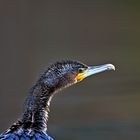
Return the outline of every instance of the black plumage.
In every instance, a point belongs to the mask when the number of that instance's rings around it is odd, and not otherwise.
[[[62,89],[76,83],[80,81],[86,77],[92,74],[107,70],[114,69],[114,66],[111,64],[102,65],[97,67],[89,67],[86,65],[82,63],[77,61],[68,60],[66,61],[60,61],[53,64],[49,66],[46,70],[40,77],[35,84],[30,90],[26,100],[25,103],[24,107],[23,114],[19,120],[10,127],[7,131],[0,135],[0,139],[2,140],[7,139],[16,139],[14,140],[23,139],[21,140],[28,139],[39,139],[52,140],[52,138],[47,135],[47,125],[48,117],[50,102],[55,93],[61,89]]]

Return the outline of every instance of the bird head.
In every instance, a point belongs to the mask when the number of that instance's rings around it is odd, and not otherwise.
[[[88,66],[78,61],[67,60],[65,61],[60,61],[53,64],[49,66],[45,73],[44,72],[43,79],[44,83],[49,87],[53,87],[54,90],[59,89],[63,89],[61,88],[67,87],[71,85],[81,81],[87,77],[88,77],[95,74],[105,71],[110,70],[115,70],[115,69],[114,65],[110,64],[106,64],[97,66]]]

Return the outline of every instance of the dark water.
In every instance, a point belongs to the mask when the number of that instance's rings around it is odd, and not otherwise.
[[[24,0],[6,1],[2,0],[0,3],[0,62],[1,66],[0,71],[0,130],[1,132],[8,128],[21,114],[23,102],[27,94],[29,89],[48,63],[67,58],[79,60],[90,65],[95,65],[107,63],[113,63],[116,67],[116,71],[106,72],[86,79],[80,83],[61,92],[61,94],[56,95],[51,104],[51,112],[49,122],[49,134],[58,140],[72,140],[70,139],[81,140],[85,139],[92,140],[140,140],[140,113],[139,109],[140,105],[140,22],[140,14],[139,1],[102,1],[98,0],[64,1],[30,1]]]

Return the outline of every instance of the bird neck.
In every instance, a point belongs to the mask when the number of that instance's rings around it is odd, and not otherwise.
[[[28,97],[27,98],[25,102],[25,107],[22,119],[23,124],[23,128],[31,128],[41,130],[45,130],[46,132],[47,128],[48,114],[49,112],[50,102],[53,96],[53,94],[55,90],[56,89],[52,86],[44,84],[44,82],[39,80],[35,86],[34,85],[30,92]]]

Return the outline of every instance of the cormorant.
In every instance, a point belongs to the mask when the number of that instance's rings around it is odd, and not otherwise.
[[[66,61],[60,61],[50,65],[47,69],[40,77],[32,88],[30,89],[29,94],[26,100],[22,117],[15,123],[5,132],[0,135],[0,140],[52,140],[54,139],[47,135],[47,125],[48,117],[50,102],[55,93],[59,91],[61,89],[63,89],[76,83],[91,75],[102,72],[108,70],[115,70],[115,69],[114,65],[110,64],[106,64],[98,66],[88,66],[78,61],[68,60],[64,60]]]

